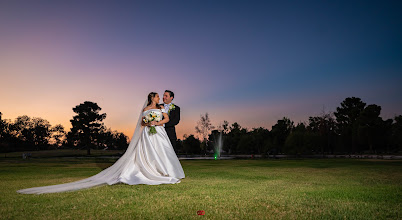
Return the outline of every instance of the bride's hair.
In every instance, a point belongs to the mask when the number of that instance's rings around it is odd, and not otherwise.
[[[157,93],[156,92],[152,92],[150,93],[149,93],[148,97],[148,101],[147,106],[148,106],[152,103],[152,99],[154,98]],[[159,108],[161,108],[159,104],[160,103],[156,103],[156,107]]]

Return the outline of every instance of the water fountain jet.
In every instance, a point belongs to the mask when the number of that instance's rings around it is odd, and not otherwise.
[[[222,132],[220,132],[218,137],[215,137],[215,145],[214,143],[215,152],[214,156],[215,160],[219,159],[221,156],[222,149],[223,143],[223,141]]]

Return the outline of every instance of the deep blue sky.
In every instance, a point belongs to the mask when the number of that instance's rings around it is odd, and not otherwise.
[[[224,120],[235,121],[248,128],[261,126],[269,128],[281,117],[286,116],[297,122],[306,120],[311,116],[319,114],[324,106],[327,111],[334,111],[346,97],[357,96],[368,104],[382,105],[382,117],[389,118],[402,113],[402,2],[394,1],[189,1],[21,1],[0,1],[0,74],[6,84],[0,88],[0,101],[4,117],[12,119],[19,115],[25,114],[47,118],[52,124],[61,123],[68,127],[72,107],[86,100],[97,102],[108,113],[107,124],[116,130],[124,130],[130,137],[135,124],[134,120],[146,94],[151,91],[162,93],[166,88],[176,92],[175,103],[182,107],[183,115],[179,133],[194,133],[194,126],[201,113],[209,112],[215,125]]]

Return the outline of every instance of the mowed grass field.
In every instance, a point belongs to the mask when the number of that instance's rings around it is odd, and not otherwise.
[[[71,192],[36,195],[23,195],[15,192],[19,189],[63,183],[82,179],[95,174],[114,163],[116,159],[82,158],[78,159],[60,158],[33,158],[26,160],[15,158],[1,158],[0,163],[0,219],[199,219],[203,218],[210,219],[402,219],[402,161],[388,160],[350,159],[251,160],[180,160],[186,175],[180,184],[144,185],[131,186],[123,184],[109,186],[102,186]],[[205,215],[196,215],[199,210],[205,211]]]

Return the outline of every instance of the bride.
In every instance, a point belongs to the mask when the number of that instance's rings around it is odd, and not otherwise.
[[[136,128],[130,143],[124,155],[120,158],[111,166],[97,174],[91,177],[78,181],[63,184],[31,188],[19,190],[16,192],[26,194],[33,194],[52,193],[77,190],[105,184],[111,185],[119,183],[125,183],[130,185],[145,184],[149,185],[170,184],[181,183],[180,179],[186,178],[181,165],[174,151],[171,143],[162,124],[169,122],[169,118],[164,108],[158,105],[160,97],[156,92],[149,93],[147,102],[145,102],[139,117]],[[151,113],[163,120],[145,123],[144,117]]]

